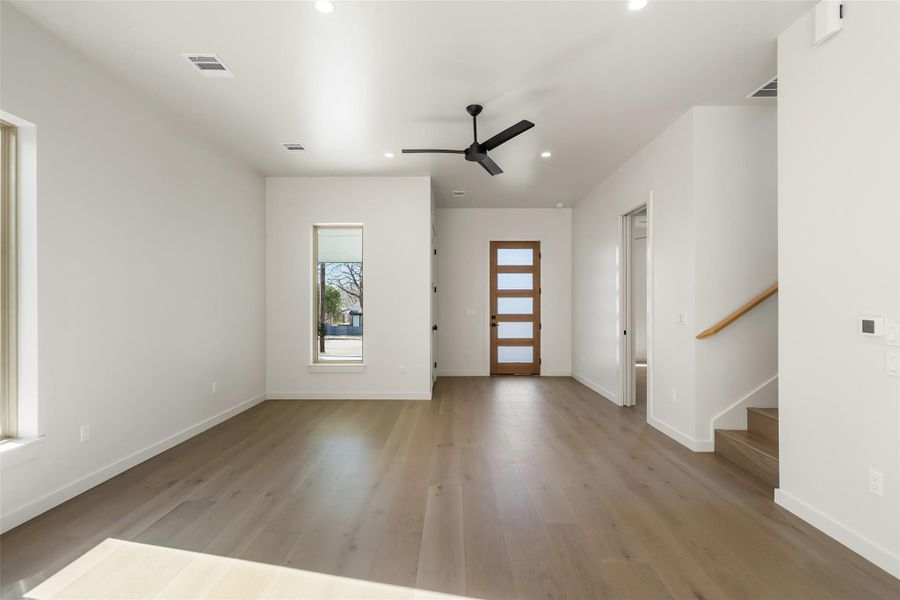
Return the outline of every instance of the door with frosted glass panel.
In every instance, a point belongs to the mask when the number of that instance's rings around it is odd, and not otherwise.
[[[536,241],[511,242],[507,241],[495,241],[490,243],[490,300],[491,374],[517,374],[540,375],[540,243]]]

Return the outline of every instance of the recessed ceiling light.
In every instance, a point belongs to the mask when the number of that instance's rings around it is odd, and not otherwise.
[[[552,153],[548,151],[544,151],[539,155],[543,158],[548,158],[552,156]]]
[[[306,149],[304,146],[298,143],[282,143],[284,148],[289,151],[305,151]]]
[[[633,11],[641,10],[647,6],[648,0],[629,0],[628,8]]]
[[[564,206],[564,204],[562,203],[557,203],[556,206],[556,208],[563,208]]]
[[[387,158],[394,158],[395,154],[392,152],[387,152],[383,155]]]
[[[328,14],[334,12],[335,7],[332,1],[326,0],[317,0],[315,3],[315,7],[319,12]]]

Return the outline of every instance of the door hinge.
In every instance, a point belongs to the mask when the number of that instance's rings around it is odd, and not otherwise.
[[[539,323],[539,329],[542,329],[542,323]]]
[[[434,368],[437,368],[437,362],[432,363],[434,364]]]
[[[437,286],[434,286],[433,288],[433,292],[436,293],[437,293]]]
[[[437,249],[433,249],[433,254],[436,255],[437,255]]]
[[[627,330],[623,330],[623,335],[627,335]]]

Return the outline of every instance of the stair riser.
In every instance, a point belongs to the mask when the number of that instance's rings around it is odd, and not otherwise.
[[[745,445],[734,441],[727,437],[721,435],[717,432],[715,438],[715,452],[748,471],[774,487],[778,487],[779,477],[778,460]]]
[[[774,442],[778,442],[778,421],[767,416],[750,411],[747,414],[748,431],[765,438]]]

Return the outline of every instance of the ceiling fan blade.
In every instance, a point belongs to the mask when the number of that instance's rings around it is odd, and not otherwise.
[[[479,161],[479,164],[492,176],[498,175],[503,173],[503,170],[489,157],[485,156],[483,160]]]
[[[504,130],[485,141],[482,145],[487,151],[491,150],[506,142],[531,128],[535,126],[534,123],[527,120],[523,120],[518,123]]]
[[[460,154],[464,154],[464,150],[438,149],[402,149],[401,152],[404,153],[439,153]]]

